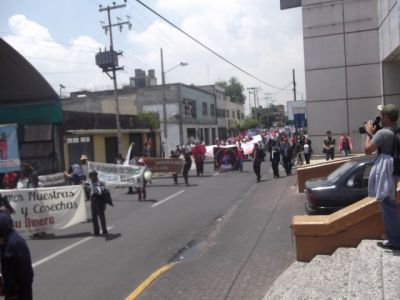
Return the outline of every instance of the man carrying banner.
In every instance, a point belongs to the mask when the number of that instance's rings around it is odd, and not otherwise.
[[[142,181],[136,188],[138,196],[138,201],[146,200],[147,195],[146,194],[146,188],[147,182],[146,177],[145,174],[144,174],[141,179]],[[145,172],[143,173],[149,172],[149,171],[145,163],[143,158],[140,158],[138,161],[137,165],[140,166],[145,167]],[[147,178],[147,179],[151,179],[149,178]]]
[[[75,164],[71,165],[70,169],[64,173],[65,176],[70,179],[71,183],[75,185],[77,185],[83,183],[81,182],[86,180],[88,172],[88,168],[87,163],[88,157],[84,154],[82,154],[80,160],[79,164]]]
[[[91,207],[92,219],[95,237],[100,235],[98,220],[99,217],[102,231],[102,234],[106,235],[108,232],[106,225],[105,212],[106,207],[106,203],[102,199],[101,194],[104,192],[105,184],[98,179],[98,172],[94,170],[89,173],[90,189],[90,197]]]

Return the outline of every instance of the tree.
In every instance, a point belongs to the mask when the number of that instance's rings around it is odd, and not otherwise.
[[[253,118],[249,118],[244,120],[240,123],[240,129],[243,130],[248,130],[248,129],[257,127],[258,123],[256,119]]]
[[[141,112],[138,114],[138,118],[140,122],[144,124],[152,131],[160,126],[158,117],[156,113],[152,112]]]
[[[225,90],[225,95],[230,97],[232,102],[234,102],[240,104],[244,104],[246,98],[243,92],[244,92],[244,88],[241,82],[235,77],[231,77],[228,82],[224,81],[220,81],[216,82],[216,86],[217,85],[224,88]]]

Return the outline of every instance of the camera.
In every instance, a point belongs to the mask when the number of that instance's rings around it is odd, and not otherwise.
[[[375,133],[381,129],[382,129],[382,128],[380,124],[381,119],[380,116],[377,116],[374,121],[373,124],[373,125],[375,128]],[[364,122],[364,126],[360,127],[359,128],[359,133],[361,134],[365,134],[366,132],[365,126],[366,122]]]

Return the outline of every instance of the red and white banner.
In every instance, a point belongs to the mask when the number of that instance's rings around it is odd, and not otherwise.
[[[261,135],[256,135],[251,138],[253,139],[245,143],[241,143],[242,148],[243,148],[245,156],[246,155],[251,155],[254,147],[254,143],[257,143],[262,141],[262,139]],[[213,149],[214,147],[225,148],[235,147],[236,145],[237,144],[233,145],[218,145],[220,146],[214,145],[206,146],[206,151],[205,155],[208,157],[212,157],[214,156]]]

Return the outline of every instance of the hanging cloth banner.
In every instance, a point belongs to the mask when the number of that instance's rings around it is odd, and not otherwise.
[[[83,187],[78,184],[73,186],[68,186],[47,188],[25,189],[0,190],[0,194],[8,199],[10,205],[15,209],[15,214],[12,214],[15,229],[22,234],[31,234],[41,232],[51,233],[55,230],[63,229],[76,224],[83,222],[87,220],[85,201],[85,195]]]
[[[105,182],[107,186],[139,186],[143,181],[143,175],[146,168],[142,166],[126,165],[122,165],[103,163],[88,161],[88,172],[95,170],[98,172],[98,176],[99,180]]]
[[[18,146],[17,129],[17,124],[8,124],[4,125],[0,125],[0,173],[4,173],[16,171],[20,171],[20,159]]]

